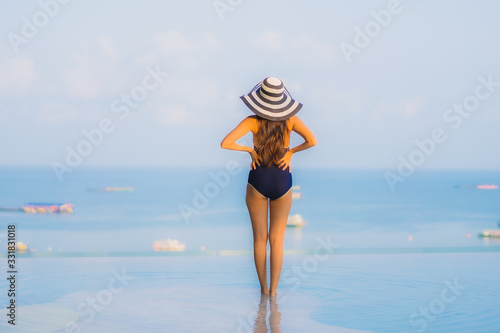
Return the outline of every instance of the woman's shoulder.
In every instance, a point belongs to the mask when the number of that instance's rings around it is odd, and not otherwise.
[[[294,115],[287,120],[289,120],[288,123],[289,129],[292,130],[296,121],[299,120],[301,120],[295,115]]]
[[[251,124],[258,124],[258,119],[256,115],[250,115],[245,118],[245,121],[247,121]]]
[[[258,130],[258,119],[256,115],[251,115],[247,117],[246,116],[245,121],[247,121],[251,127],[252,132],[256,133]]]

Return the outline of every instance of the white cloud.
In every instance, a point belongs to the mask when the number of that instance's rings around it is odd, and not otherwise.
[[[164,124],[169,126],[173,126],[191,123],[196,120],[193,113],[188,111],[185,106],[173,105],[168,105],[158,109],[156,116],[157,120]]]
[[[161,96],[162,102],[167,101],[168,105],[152,110],[151,114],[162,124],[170,126],[193,127],[204,125],[211,121],[207,111],[222,107],[221,94],[219,84],[216,78],[212,77],[200,76],[200,70],[204,69],[203,64],[213,52],[217,52],[221,48],[221,44],[215,36],[207,31],[193,37],[188,37],[184,34],[177,31],[168,31],[154,36],[151,40],[151,49],[136,60],[142,64],[165,64],[165,68],[171,68],[171,75],[162,83],[156,96]],[[210,61],[214,60],[210,57]]]
[[[65,71],[63,79],[67,90],[70,95],[74,97],[85,99],[90,99],[94,98],[98,96],[101,90],[102,82],[97,75],[98,73],[92,69],[92,66],[81,63],[76,66]]]
[[[163,55],[168,55],[172,54],[176,52],[190,50],[194,48],[194,43],[189,42],[180,32],[176,31],[171,31],[155,35],[152,39],[152,42],[155,48]]]
[[[275,31],[268,31],[263,34],[254,38],[253,42],[255,46],[269,52],[281,52],[284,50],[284,46],[285,38],[283,33]]]
[[[364,95],[356,91],[332,89],[331,87],[326,86],[309,92],[309,99],[311,106],[317,108],[318,112],[322,112],[322,116],[325,117],[325,123],[331,123],[340,124],[346,121],[350,121],[353,119],[357,119],[362,120],[363,112],[365,110],[366,100]]]
[[[328,44],[324,44],[312,37],[304,33],[297,34],[292,36],[286,35],[282,32],[270,30],[253,39],[253,45],[257,48],[261,49],[267,52],[273,53],[280,57],[286,62],[291,65],[325,65],[332,64],[336,60],[334,52],[334,47]]]
[[[222,46],[215,36],[208,32],[201,33],[199,37],[190,41],[181,33],[177,31],[169,31],[167,32],[158,34],[153,37],[151,41],[156,51],[157,51],[164,56],[168,56],[184,52],[199,51],[206,49],[216,49]]]
[[[0,94],[13,93],[21,93],[27,90],[33,82],[35,77],[34,67],[34,63],[32,60],[25,58],[12,58],[0,63]]]
[[[81,44],[82,49],[80,54],[73,56],[74,66],[66,70],[63,75],[63,84],[70,96],[85,99],[91,99],[106,95],[112,94],[121,83],[120,83],[115,74],[115,66],[117,53],[109,38],[102,37],[97,40],[97,51],[91,54],[86,43]]]
[[[385,126],[388,122],[387,120],[395,117],[399,117],[399,119],[406,119],[407,121],[411,121],[415,119],[417,115],[422,109],[424,102],[424,98],[419,96],[398,102],[394,101],[392,102],[388,102],[385,100],[380,100],[375,108],[372,113],[372,115],[375,124],[379,127],[383,125]]]
[[[70,105],[65,104],[56,102],[47,103],[42,106],[41,112],[38,116],[37,119],[42,122],[49,123],[59,123],[64,122],[68,120],[75,120],[78,115],[78,110],[74,107]]]
[[[159,54],[155,53],[150,53],[140,57],[137,61],[138,63],[146,65],[154,65],[159,63]]]
[[[187,103],[191,106],[200,107],[205,107],[211,104],[213,104],[219,101],[220,91],[218,81],[212,78],[186,78],[179,76],[172,76],[162,84],[161,88],[162,90],[162,94],[172,101]]]
[[[100,37],[98,40],[98,44],[105,57],[109,59],[115,59],[117,55],[117,53],[115,49],[112,44],[112,40],[110,38],[104,37]]]
[[[214,120],[212,110],[219,110],[225,107],[218,83],[214,78],[186,78],[182,76],[172,76],[161,85],[158,96],[162,97],[152,105],[164,104],[160,107],[148,107],[146,110],[162,124],[170,126],[176,126],[184,128],[203,127],[209,126]]]
[[[195,71],[199,69],[200,68],[199,63],[193,56],[189,55],[185,55],[185,56],[180,57],[178,61],[181,68],[185,69],[189,71]]]
[[[403,114],[410,118],[414,118],[419,111],[422,107],[423,103],[423,98],[419,97],[420,98],[415,98],[411,100],[404,102],[400,109]]]
[[[173,68],[194,72],[200,70],[203,59],[207,56],[207,52],[213,52],[221,48],[221,44],[217,38],[212,34],[208,32],[204,32],[193,38],[188,38],[183,34],[177,31],[169,31],[155,35],[151,40],[152,49],[146,54],[138,59],[138,63],[147,63],[145,64],[157,63],[164,59]]]
[[[212,49],[216,49],[221,48],[222,45],[214,35],[208,32],[203,32],[201,35],[202,45],[205,47]]]
[[[312,64],[317,63],[322,64],[331,64],[334,60],[334,49],[332,45],[324,44],[305,34],[301,33],[299,35],[292,37],[290,43],[291,52],[289,53],[287,58],[292,62],[302,62]]]

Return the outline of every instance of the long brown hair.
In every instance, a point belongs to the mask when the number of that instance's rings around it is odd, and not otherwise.
[[[285,145],[285,138],[289,132],[288,125],[288,119],[280,121],[273,121],[257,116],[259,129],[255,136],[256,146],[256,153],[261,159],[260,164],[265,167],[267,167],[272,163],[278,164],[278,161],[282,158],[284,145]]]

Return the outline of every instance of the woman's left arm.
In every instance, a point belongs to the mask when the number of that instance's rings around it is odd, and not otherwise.
[[[254,149],[249,147],[240,145],[234,142],[249,132],[252,128],[253,122],[253,118],[247,117],[238,124],[236,128],[235,128],[222,140],[221,144],[221,148],[233,150],[244,151],[251,153]]]
[[[221,147],[225,149],[244,151],[248,152],[252,158],[251,169],[255,169],[257,165],[260,166],[260,161],[261,159],[253,148],[245,146],[239,145],[234,142],[252,130],[255,125],[255,119],[250,116],[241,121],[239,125],[234,129],[225,137],[221,143]]]

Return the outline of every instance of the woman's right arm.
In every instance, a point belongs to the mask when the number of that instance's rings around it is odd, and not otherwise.
[[[296,115],[295,118],[294,123],[292,129],[292,130],[299,134],[303,139],[304,137],[305,142],[291,149],[290,148],[290,152],[295,153],[309,148],[316,145],[317,143],[316,137],[314,135],[300,119]]]

